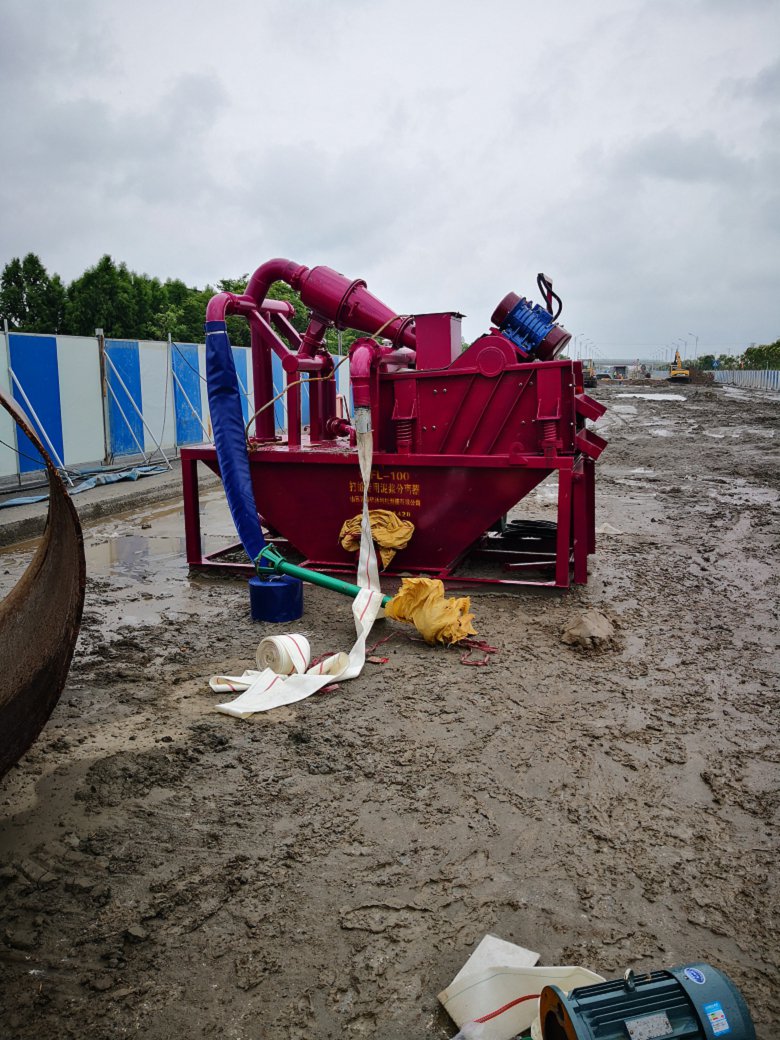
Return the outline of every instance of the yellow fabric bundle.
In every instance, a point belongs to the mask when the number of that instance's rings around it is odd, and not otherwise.
[[[444,586],[440,580],[419,577],[403,579],[401,589],[385,608],[386,615],[400,621],[411,622],[429,644],[441,643],[452,644],[477,634],[472,625],[474,614],[469,613],[470,597],[444,598]]]
[[[415,531],[413,523],[400,519],[393,511],[374,509],[368,512],[373,540],[377,543],[384,568],[388,566],[398,550],[405,548]],[[342,547],[348,551],[356,551],[360,548],[361,534],[361,513],[343,523],[339,536]]]

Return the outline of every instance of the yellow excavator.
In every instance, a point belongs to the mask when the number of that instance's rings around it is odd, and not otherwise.
[[[690,383],[690,370],[683,367],[682,359],[678,348],[676,352],[674,361],[670,366],[670,372],[667,381],[681,383]]]
[[[597,387],[598,383],[596,376],[596,371],[593,359],[585,359],[582,361],[583,373],[583,384],[584,388],[593,388]]]

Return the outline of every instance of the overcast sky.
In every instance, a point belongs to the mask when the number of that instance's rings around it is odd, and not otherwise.
[[[67,281],[108,253],[135,270],[199,285],[243,274],[276,255],[366,278],[372,291],[399,312],[462,310],[469,340],[487,328],[494,305],[510,290],[536,297],[535,273],[549,273],[565,303],[561,323],[593,340],[602,356],[645,355],[679,338],[699,336],[699,352],[733,349],[780,338],[780,2],[776,0],[230,0],[0,0],[0,265],[31,250]]]

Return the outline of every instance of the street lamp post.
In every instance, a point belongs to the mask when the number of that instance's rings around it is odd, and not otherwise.
[[[696,362],[698,358],[698,339],[699,339],[698,335],[692,333],[688,333],[687,335],[694,338],[695,340],[694,358],[694,362]]]

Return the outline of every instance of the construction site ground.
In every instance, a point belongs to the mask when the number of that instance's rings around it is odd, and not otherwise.
[[[750,390],[658,385],[598,387],[610,411],[597,427],[611,441],[597,467],[597,549],[586,588],[485,590],[472,596],[479,634],[499,650],[484,667],[466,667],[461,649],[431,649],[391,621],[377,624],[373,639],[399,633],[375,653],[390,658],[337,690],[244,722],[215,712],[208,677],[251,667],[259,638],[280,629],[251,622],[244,581],[187,575],[180,501],[149,504],[86,525],[88,582],[83,625],[67,687],[39,741],[0,783],[0,1016],[2,1040],[219,1037],[234,1040],[451,1037],[456,1031],[436,999],[486,932],[540,951],[542,964],[579,964],[608,976],[702,959],[724,969],[742,990],[763,1040],[780,1035],[778,849],[780,687],[777,638],[780,398]],[[354,633],[348,600],[307,587],[304,618],[292,627],[308,636],[315,654],[350,647]],[[593,650],[562,643],[561,632],[587,607],[601,610],[615,625],[615,639]],[[213,486],[202,496],[209,549],[229,544],[232,527],[220,490]],[[0,554],[2,592],[13,586],[29,558],[29,548],[14,546]],[[543,483],[515,514],[554,520],[554,490]]]

